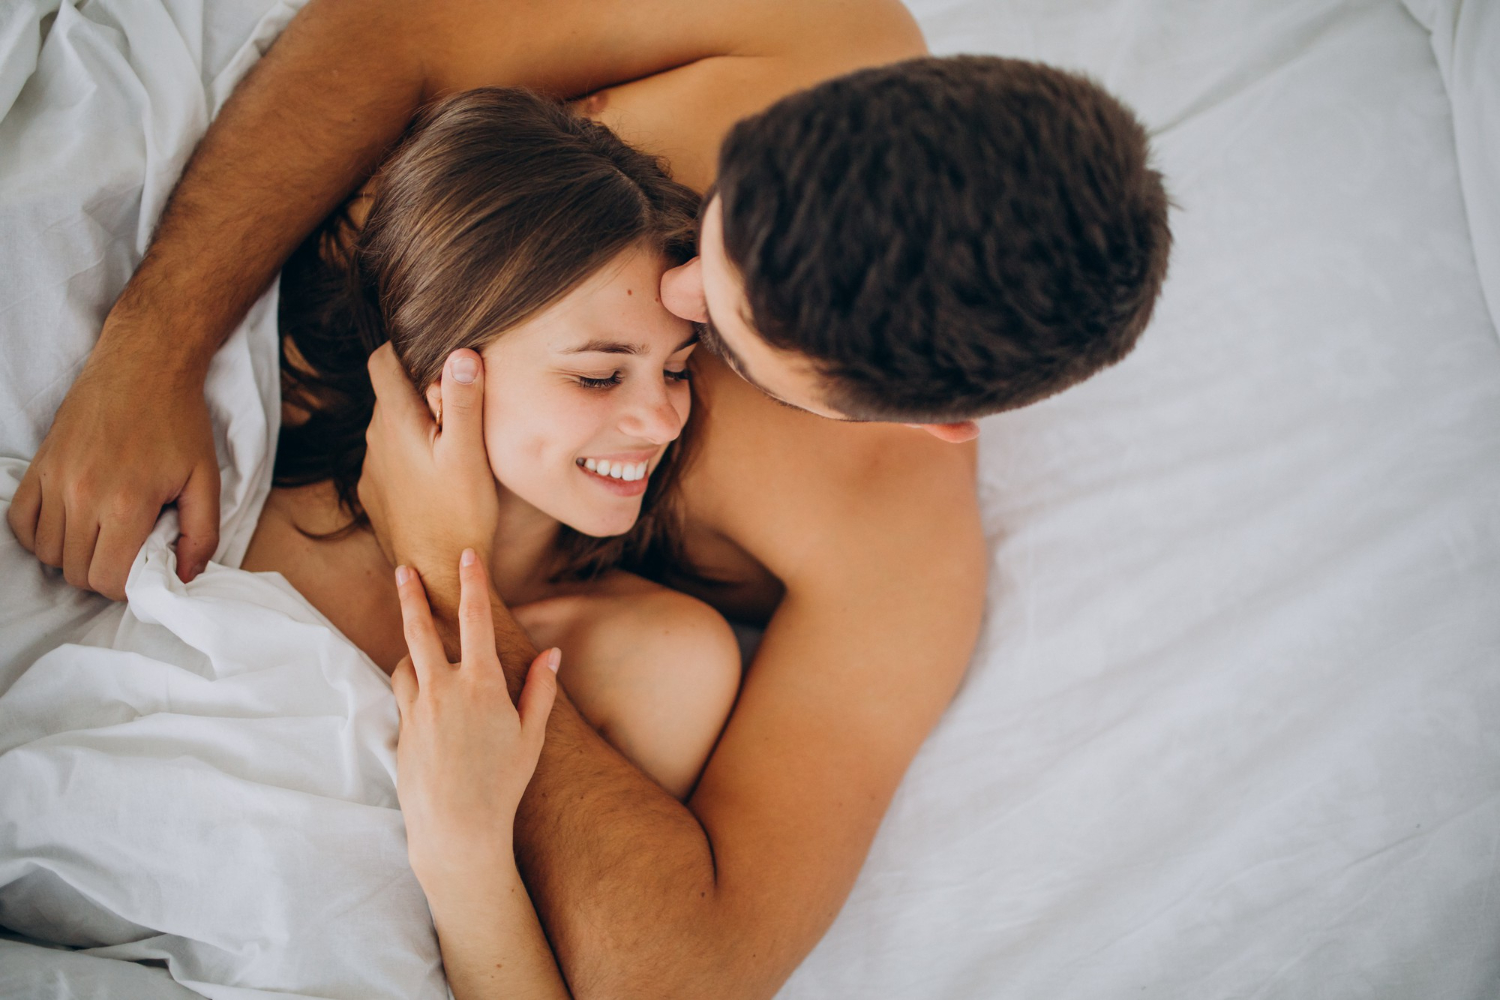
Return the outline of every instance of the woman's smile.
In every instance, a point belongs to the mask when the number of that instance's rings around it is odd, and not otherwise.
[[[596,457],[578,458],[574,465],[591,480],[608,489],[615,495],[626,497],[638,496],[645,491],[650,474],[654,469],[654,461],[660,456],[661,448],[646,452],[617,453]]]

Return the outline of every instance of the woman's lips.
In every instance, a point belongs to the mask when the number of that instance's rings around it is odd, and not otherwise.
[[[633,497],[643,495],[650,481],[649,473],[640,479],[632,481],[617,479],[606,475],[602,476],[579,465],[575,465],[575,469],[581,474],[604,489],[619,497]]]

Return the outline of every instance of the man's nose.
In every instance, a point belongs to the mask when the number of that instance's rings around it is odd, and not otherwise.
[[[698,323],[706,323],[708,318],[702,280],[701,258],[696,257],[686,263],[665,272],[662,277],[660,288],[662,303],[666,309],[682,319]]]

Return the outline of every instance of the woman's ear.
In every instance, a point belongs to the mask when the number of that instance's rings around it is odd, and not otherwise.
[[[425,393],[425,398],[435,423],[441,429],[442,421],[441,379],[437,379],[430,384]]]

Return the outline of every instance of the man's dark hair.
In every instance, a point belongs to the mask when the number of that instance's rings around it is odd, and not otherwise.
[[[790,96],[732,128],[721,149],[718,180],[726,254],[743,279],[752,323],[767,344],[806,355],[829,382],[826,403],[852,418],[939,422],[965,419],[1033,403],[1124,358],[1146,325],[1165,275],[1170,241],[1162,176],[1148,166],[1147,134],[1129,109],[1083,76],[1031,62],[993,57],[917,58],[851,74]]]

